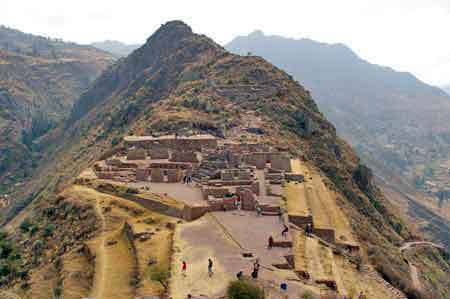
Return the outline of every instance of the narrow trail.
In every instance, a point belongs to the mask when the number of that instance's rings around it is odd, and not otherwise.
[[[412,282],[413,282],[413,286],[418,290],[422,290],[421,281],[420,283],[419,273],[417,267],[410,263],[409,264],[410,270]]]
[[[407,242],[402,245],[399,249],[402,252],[411,248],[411,247],[420,246],[425,246],[434,247],[438,249],[444,250],[444,248],[443,246],[432,242],[424,241],[415,241],[411,242]]]
[[[100,245],[96,254],[96,270],[94,286],[93,291],[93,298],[103,298],[104,294],[105,286],[106,282],[105,279],[107,260],[107,256],[105,252],[106,250],[106,237],[105,233],[106,227],[106,222],[105,217],[103,214],[101,205],[99,200],[96,200],[96,204],[95,209],[101,220],[101,232]],[[98,268],[101,271],[97,272]],[[99,265],[102,267],[98,267]]]

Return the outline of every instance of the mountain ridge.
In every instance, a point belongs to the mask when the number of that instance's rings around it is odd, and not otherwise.
[[[398,249],[404,241],[416,237],[406,223],[400,218],[372,180],[371,170],[364,166],[348,144],[337,136],[335,128],[323,115],[307,90],[285,72],[259,57],[233,55],[207,37],[193,33],[189,26],[179,21],[165,23],[147,40],[146,44],[124,59],[118,61],[101,75],[74,105],[67,121],[54,130],[52,145],[46,151],[46,161],[35,172],[32,180],[17,195],[23,205],[10,207],[9,220],[15,221],[17,212],[30,213],[43,211],[50,218],[58,214],[58,208],[66,196],[57,196],[76,182],[78,175],[96,162],[109,157],[124,149],[124,136],[157,136],[171,134],[195,135],[208,133],[222,140],[252,122],[260,123],[255,138],[274,147],[280,148],[299,159],[322,178],[326,187],[340,195],[333,199],[342,208],[361,244],[364,259],[368,260],[396,286],[406,292],[411,292],[411,281],[408,277],[408,266]],[[432,280],[428,285],[441,294],[447,294],[446,286],[435,285]],[[64,239],[68,235],[55,231],[55,239]],[[441,259],[436,252],[430,252],[432,258]],[[100,214],[103,210],[98,203],[96,208]],[[71,249],[69,245],[60,251],[64,252]],[[54,202],[57,210],[48,208]],[[69,226],[62,216],[60,222]],[[432,267],[438,267],[435,262],[431,262]],[[423,261],[418,253],[418,262]],[[247,139],[237,134],[238,138]]]

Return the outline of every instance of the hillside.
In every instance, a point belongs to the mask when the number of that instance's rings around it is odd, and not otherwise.
[[[125,57],[135,50],[140,47],[140,45],[134,44],[130,45],[117,41],[105,40],[107,41],[95,42],[90,45],[104,51],[108,52],[112,54],[117,58]]]
[[[114,61],[111,55],[91,47],[83,46],[23,33],[17,30],[4,27],[0,27],[0,133],[2,137],[0,144],[0,194],[9,187],[27,177],[39,158],[39,147],[46,144],[39,145],[34,142],[50,129],[56,126],[67,116],[75,100],[104,69]]]
[[[355,153],[337,134],[333,126],[323,115],[308,92],[287,74],[259,57],[232,55],[206,36],[195,34],[185,23],[174,21],[165,24],[149,38],[143,46],[105,71],[77,101],[63,127],[56,128],[46,140],[53,145],[46,149],[46,156],[27,185],[16,193],[15,202],[5,213],[10,240],[15,240],[27,272],[23,273],[12,257],[8,261],[9,272],[4,277],[4,285],[26,297],[46,292],[46,296],[63,293],[65,297],[128,298],[165,293],[174,298],[185,298],[187,291],[218,298],[243,264],[247,275],[256,255],[261,258],[262,268],[259,281],[274,298],[282,296],[272,282],[289,281],[289,299],[307,293],[316,298],[326,290],[335,294],[336,290],[355,296],[362,290],[372,298],[418,298],[418,291],[408,261],[400,247],[415,236],[373,182],[371,170],[361,164]],[[432,250],[411,253],[415,263],[426,266],[427,272],[418,272],[425,293],[440,298],[450,295],[448,276],[443,275],[450,270],[445,251]],[[211,256],[215,262],[215,276],[207,278],[205,255]],[[244,211],[233,211],[235,194],[240,194]],[[314,225],[311,237],[304,234],[305,220]],[[180,265],[183,259],[188,259],[188,275],[181,273]],[[269,233],[276,238],[272,249],[265,246]],[[281,222],[290,227],[289,236],[281,236]],[[255,203],[262,208],[261,217],[255,214]],[[181,171],[187,176],[183,185]]]
[[[346,46],[341,44],[326,44],[307,39],[296,40],[277,36],[267,36],[258,31],[246,36],[237,37],[225,47],[232,52],[242,54],[250,53],[261,56],[286,71],[310,90],[320,108],[335,125],[342,136],[349,141],[359,154],[367,159],[380,175],[388,177],[384,171],[386,169],[404,177],[412,184],[428,180],[438,182],[437,178],[429,174],[433,171],[432,162],[448,159],[450,144],[448,120],[450,116],[450,97],[441,90],[423,83],[409,73],[398,72],[389,68],[372,64],[360,58]],[[422,183],[417,186],[426,191],[435,192]]]

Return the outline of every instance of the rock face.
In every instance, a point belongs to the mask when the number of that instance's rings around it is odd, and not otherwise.
[[[217,137],[226,136],[228,131],[248,125],[258,124],[260,131],[259,137],[269,142],[275,147],[301,158],[322,174],[326,183],[336,189],[343,198],[339,200],[359,235],[363,248],[371,247],[371,253],[387,266],[394,279],[405,277],[403,272],[404,262],[398,252],[397,244],[412,236],[408,227],[395,213],[382,194],[371,181],[370,171],[361,165],[358,158],[348,145],[337,136],[335,128],[324,117],[308,92],[287,74],[259,57],[233,55],[207,37],[193,33],[189,26],[179,21],[173,21],[164,25],[147,40],[146,44],[105,71],[79,99],[75,104],[61,134],[53,139],[54,146],[45,153],[47,157],[44,164],[35,171],[33,179],[17,195],[22,198],[32,198],[40,191],[55,192],[70,183],[73,178],[94,161],[121,147],[120,141],[126,136],[170,135],[180,133],[212,134]],[[161,180],[161,173],[151,172],[151,180]]]
[[[34,143],[37,139],[64,119],[72,107],[73,102],[104,69],[114,61],[111,55],[93,48],[27,34],[4,27],[0,27],[0,134],[2,138],[0,142],[0,176],[3,187],[8,184],[27,176],[30,170],[36,162],[39,152],[34,149]]]

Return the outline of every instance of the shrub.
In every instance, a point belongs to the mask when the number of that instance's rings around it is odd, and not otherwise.
[[[304,299],[312,299],[314,298],[312,293],[310,291],[306,291],[302,294],[301,298]]]
[[[27,218],[26,218],[21,222],[20,226],[19,226],[22,232],[23,233],[24,233],[28,232],[31,226],[32,225],[30,220]]]
[[[54,231],[54,225],[50,224],[46,225],[43,231],[43,237],[47,238],[48,237],[52,236]]]
[[[238,280],[230,283],[227,290],[228,298],[231,299],[264,299],[263,292],[260,288],[250,282]]]
[[[151,280],[160,282],[165,288],[166,284],[166,283],[168,279],[169,275],[168,271],[165,270],[158,266],[153,266],[155,267],[150,267],[148,271],[149,277]]]

